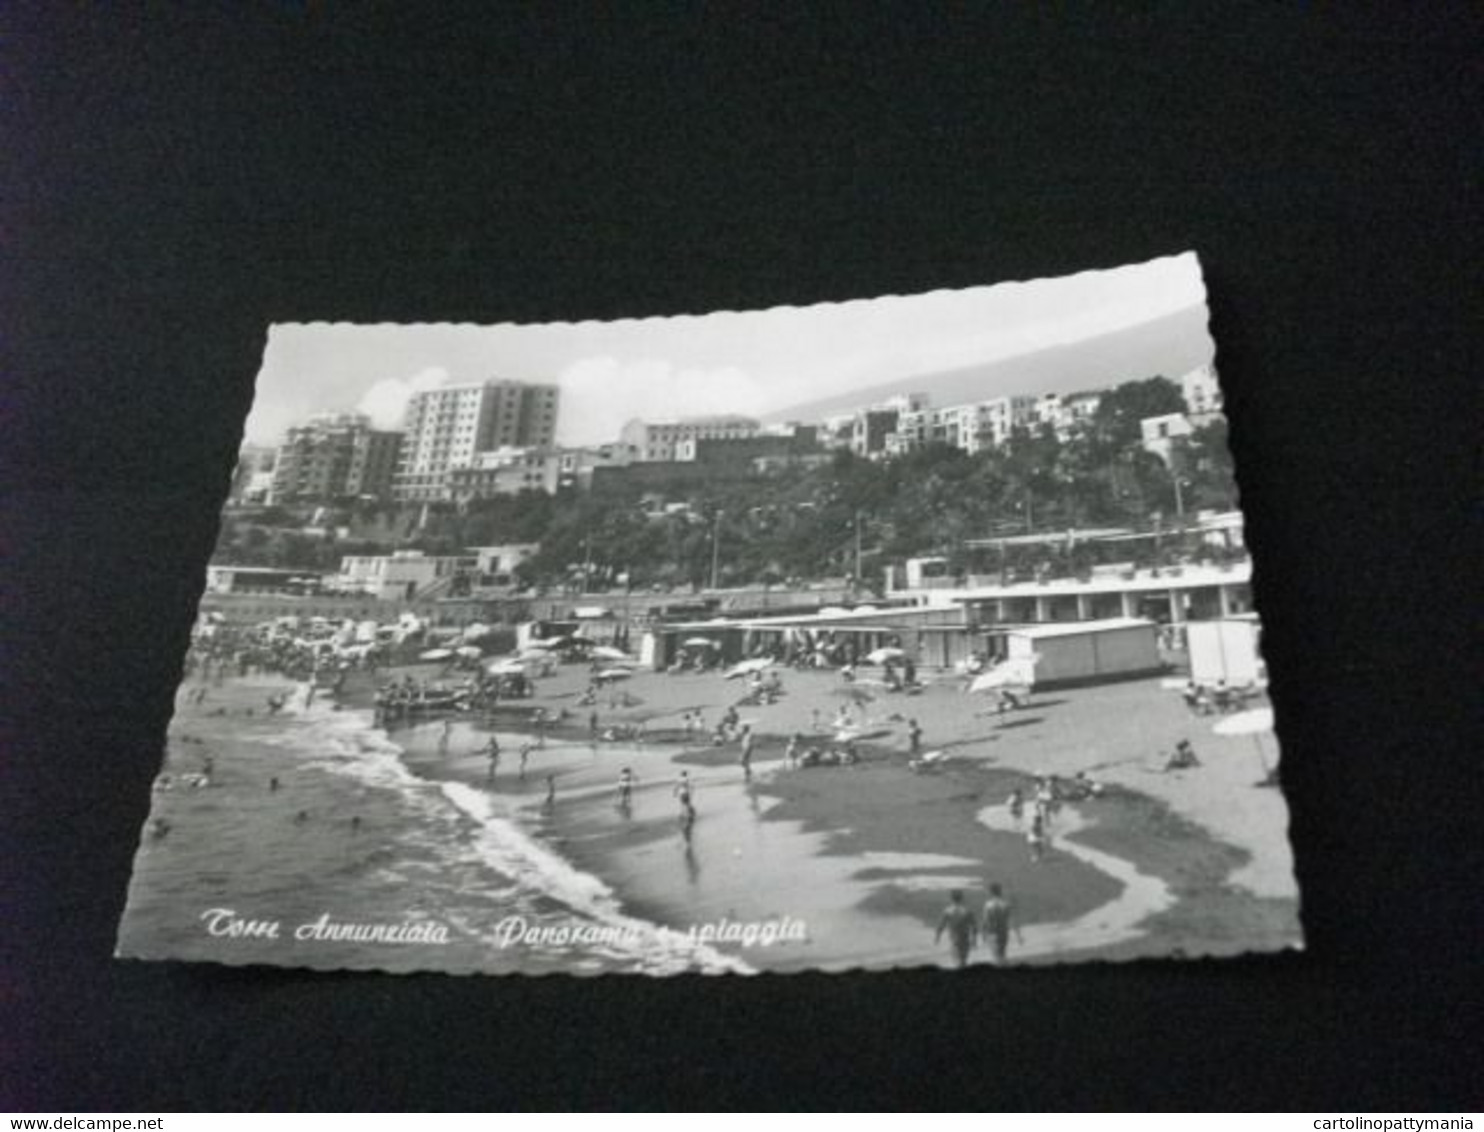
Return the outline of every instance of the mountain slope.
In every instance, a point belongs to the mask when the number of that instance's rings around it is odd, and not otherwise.
[[[1207,310],[1202,304],[1116,332],[1037,352],[955,370],[916,374],[847,394],[797,404],[766,416],[766,421],[812,421],[872,404],[901,393],[926,393],[935,408],[1007,395],[1038,395],[1050,392],[1065,393],[1108,387],[1158,375],[1176,378],[1212,360],[1213,348],[1207,327]]]

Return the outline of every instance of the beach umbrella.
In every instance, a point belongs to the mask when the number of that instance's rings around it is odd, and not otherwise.
[[[897,660],[905,658],[906,654],[902,648],[889,646],[876,649],[867,655],[865,659],[867,663],[876,665],[883,664],[889,660]]]
[[[600,672],[594,675],[593,679],[600,682],[607,681],[615,681],[629,678],[633,675],[632,671],[626,668],[614,667]]]
[[[1255,735],[1270,733],[1274,726],[1273,711],[1269,706],[1233,714],[1222,719],[1213,726],[1213,733],[1226,736]]]
[[[630,658],[622,650],[609,646],[596,646],[591,650],[590,654],[594,659],[615,660],[627,660]]]
[[[419,660],[424,661],[440,661],[450,659],[454,654],[452,650],[445,648],[435,648],[424,651],[419,656]]]
[[[970,693],[977,693],[1009,689],[1017,687],[1024,688],[1026,683],[1017,673],[996,669],[982,674],[974,679],[968,689]]]
[[[1261,736],[1271,733],[1274,728],[1273,710],[1269,707],[1235,713],[1220,720],[1211,728],[1214,734],[1228,737],[1247,735],[1252,736],[1264,774],[1264,781],[1270,779],[1279,762],[1279,756],[1276,752],[1270,762]]]
[[[513,675],[525,673],[525,666],[520,659],[507,657],[494,660],[487,664],[485,670],[489,675]]]
[[[725,673],[725,679],[732,679],[750,674],[767,668],[773,663],[771,658],[754,658],[737,663]]]
[[[682,646],[686,648],[711,648],[718,647],[716,642],[710,639],[697,637],[695,638],[690,638],[682,642]]]
[[[1034,674],[1035,662],[1023,660],[1007,660],[995,665],[988,671],[976,677],[969,686],[968,691],[972,693],[1003,690],[1018,690],[1028,693],[1034,682]]]

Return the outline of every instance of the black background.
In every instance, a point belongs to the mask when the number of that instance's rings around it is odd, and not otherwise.
[[[4,555],[0,1107],[48,1110],[296,1107],[833,1106],[1436,1108],[1478,1104],[1476,1010],[1466,1005],[1478,934],[1477,699],[1477,356],[1464,305],[1477,291],[1480,24],[1461,8],[1059,10],[857,5],[803,16],[788,6],[695,5],[660,22],[585,8],[351,15],[320,5],[236,11],[204,5],[88,13],[50,5],[7,6],[1,60]],[[1024,971],[658,980],[332,976],[111,961],[112,940],[183,649],[270,321],[522,321],[707,311],[905,293],[1109,267],[1193,248],[1203,256],[1279,716],[1309,951],[1246,961]]]

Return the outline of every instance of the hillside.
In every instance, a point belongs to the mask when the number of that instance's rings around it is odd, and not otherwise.
[[[904,393],[927,393],[933,406],[943,406],[1013,394],[1038,395],[1051,392],[1066,393],[1106,387],[1158,375],[1175,378],[1213,359],[1205,305],[1197,305],[1150,322],[1063,346],[961,369],[917,374],[848,394],[799,403],[763,418],[769,422],[818,420],[833,414],[842,413]]]

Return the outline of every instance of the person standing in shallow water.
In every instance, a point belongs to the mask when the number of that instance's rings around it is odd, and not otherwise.
[[[620,773],[618,788],[618,802],[620,809],[628,810],[631,806],[633,788],[637,780],[630,768],[624,767]]]
[[[959,968],[967,967],[969,954],[977,941],[978,930],[975,916],[964,903],[962,890],[953,890],[950,894],[950,901],[941,918],[935,934],[935,943],[940,942],[945,932],[949,935],[952,953]]]

